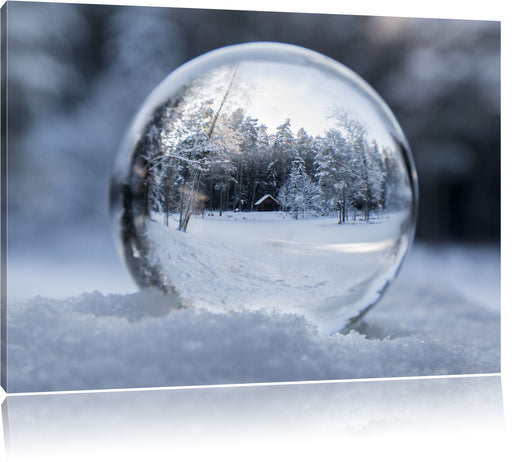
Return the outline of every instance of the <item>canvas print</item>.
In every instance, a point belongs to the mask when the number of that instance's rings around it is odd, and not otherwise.
[[[177,8],[9,2],[2,9],[2,387],[11,393],[28,392],[492,373],[500,371],[500,23],[495,21],[432,19]]]

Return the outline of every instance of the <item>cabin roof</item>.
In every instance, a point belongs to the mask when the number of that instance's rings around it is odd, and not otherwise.
[[[267,194],[263,196],[256,202],[255,201],[255,205],[259,205],[263,203],[266,199],[270,198],[271,199],[275,202],[278,203],[278,201],[269,194]]]

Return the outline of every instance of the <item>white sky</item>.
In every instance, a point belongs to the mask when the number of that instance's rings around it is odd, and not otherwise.
[[[384,127],[383,123],[372,108],[370,102],[359,93],[354,91],[346,82],[331,76],[318,69],[295,65],[278,63],[244,62],[239,69],[236,79],[244,88],[243,95],[246,113],[266,125],[270,134],[289,117],[294,134],[302,127],[311,135],[321,135],[327,130],[336,126],[336,122],[328,117],[334,107],[341,107],[352,116],[364,122],[367,127],[370,136],[387,145],[393,144]]]
[[[249,104],[246,110],[252,116],[259,119],[260,123],[266,124],[271,133],[289,117],[295,133],[299,128],[304,127],[308,133],[314,135],[323,133],[326,127],[326,117],[329,106],[332,102],[320,91],[315,83],[314,72],[310,71],[310,75],[300,74],[300,69],[295,66],[287,65],[276,65],[257,63],[244,63],[239,72],[239,78],[247,81],[251,91],[248,100]]]

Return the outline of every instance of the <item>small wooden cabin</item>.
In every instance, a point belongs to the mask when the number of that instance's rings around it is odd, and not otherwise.
[[[256,210],[260,212],[275,211],[277,211],[279,205],[276,199],[271,196],[270,194],[267,194],[262,197],[256,202],[253,204],[256,206]]]

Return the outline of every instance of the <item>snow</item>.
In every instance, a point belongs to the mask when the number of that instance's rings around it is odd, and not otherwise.
[[[166,277],[166,285],[174,289],[186,305],[212,310],[276,308],[304,315],[318,326],[321,334],[341,330],[350,318],[356,317],[362,310],[376,301],[381,290],[394,275],[406,248],[407,240],[400,237],[400,228],[406,215],[398,213],[367,222],[348,223],[338,226],[336,216],[294,220],[291,215],[280,212],[254,212],[250,213],[229,213],[212,217],[192,217],[186,233],[176,230],[177,216],[172,217],[169,227],[153,222],[148,223],[152,254],[150,258]]]
[[[253,205],[259,205],[268,198],[270,198],[275,201],[274,202],[278,203],[276,202],[278,201],[269,194],[267,194],[263,196]]]
[[[15,392],[267,382],[384,377],[402,377],[447,374],[470,374],[500,372],[499,249],[491,247],[432,247],[416,243],[397,279],[382,299],[366,316],[362,325],[348,334],[320,335],[316,326],[298,314],[282,312],[274,309],[210,311],[203,309],[178,309],[174,301],[153,290],[112,294],[89,292],[66,298],[37,297],[8,303],[8,391]],[[107,281],[113,274],[97,269]]]

